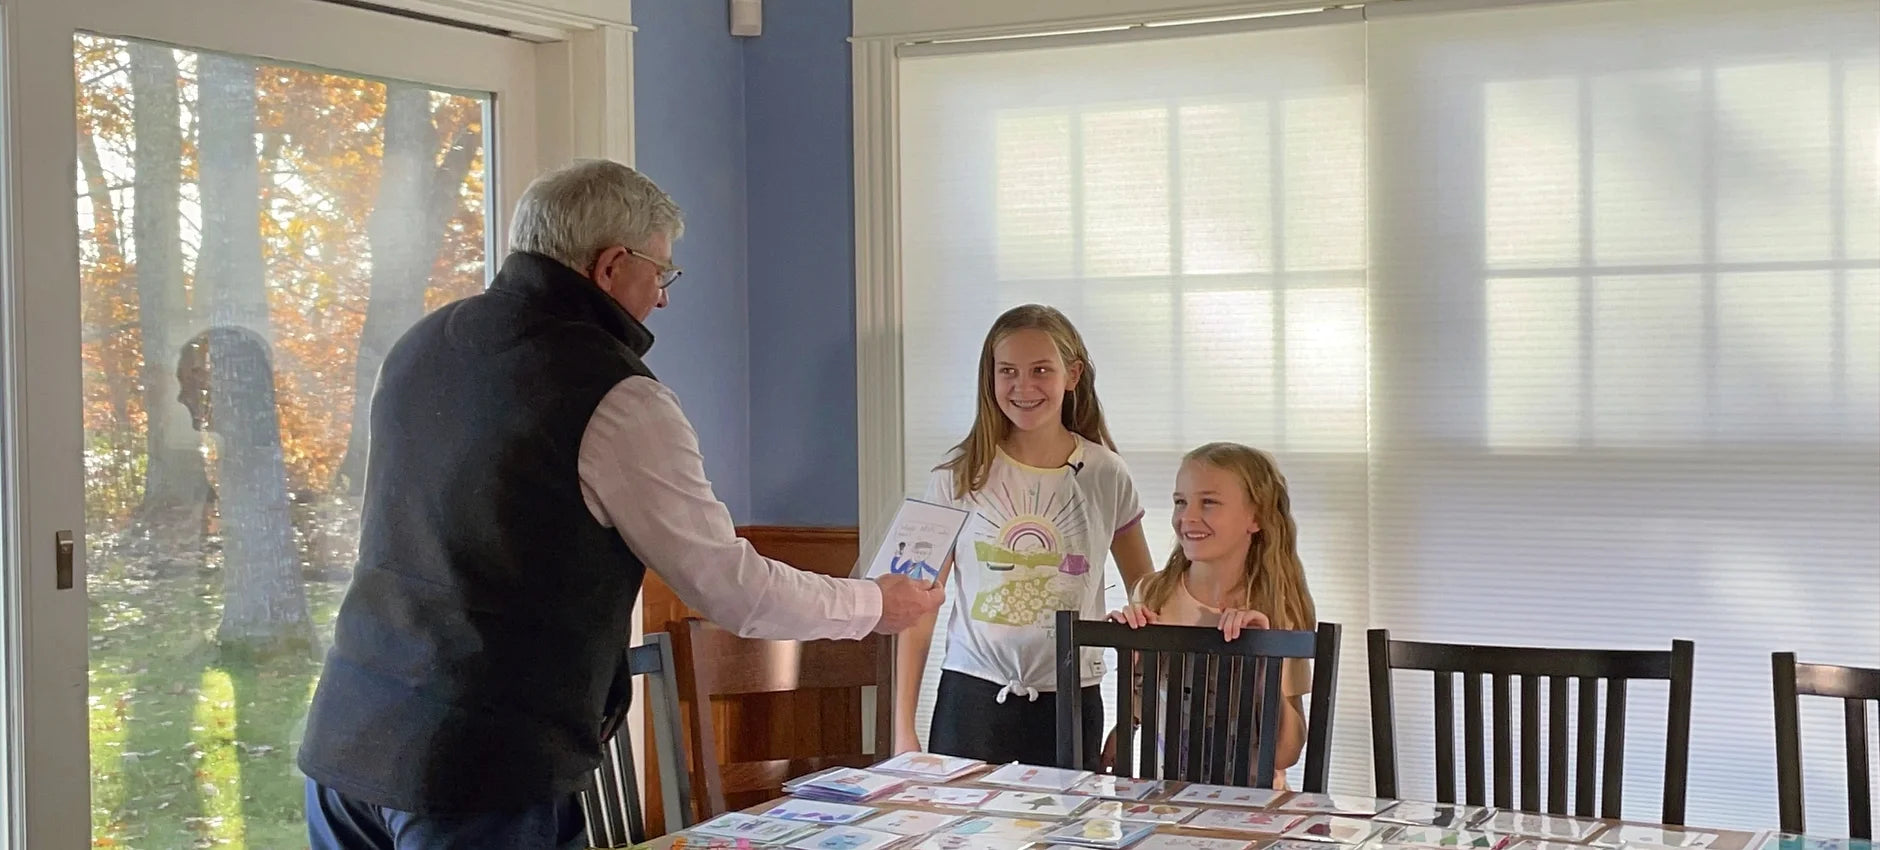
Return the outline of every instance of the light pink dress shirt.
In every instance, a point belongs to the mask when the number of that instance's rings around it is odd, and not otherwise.
[[[670,389],[649,378],[636,376],[622,381],[606,395],[590,419],[580,446],[578,465],[584,499],[595,519],[616,530],[633,552],[689,606],[714,623],[745,637],[777,639],[857,639],[870,634],[881,616],[881,591],[872,581],[826,577],[760,556],[747,541],[737,537],[728,509],[716,497],[704,471],[696,434]]]

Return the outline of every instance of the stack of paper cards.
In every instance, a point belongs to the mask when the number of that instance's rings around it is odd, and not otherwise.
[[[1005,791],[980,806],[981,811],[996,813],[1018,815],[1036,819],[1068,817],[1094,798],[1048,793],[1017,791]]]
[[[1231,809],[1205,809],[1186,822],[1184,826],[1197,829],[1214,829],[1276,835],[1284,833],[1305,818],[1298,815]]]
[[[1777,832],[1769,835],[1760,850],[1875,850],[1877,843],[1866,839],[1817,837],[1788,833]]]
[[[1023,839],[1004,838],[996,836],[966,835],[944,833],[929,835],[911,846],[908,850],[1025,850],[1034,846],[1030,841]]]
[[[1377,821],[1407,825],[1464,828],[1471,827],[1494,814],[1495,810],[1490,808],[1459,805],[1405,801],[1392,806],[1376,816]]]
[[[982,766],[984,762],[979,760],[920,752],[911,752],[901,754],[876,765],[874,771],[911,776],[935,782],[947,782],[965,775]]]
[[[1270,843],[1264,850],[1336,850],[1350,846],[1342,843],[1285,839]]]
[[[869,829],[906,836],[911,835],[922,835],[939,830],[962,819],[962,815],[938,813],[908,809],[887,811],[881,815],[858,825]]]
[[[1064,792],[1091,776],[1090,772],[1012,763],[1002,766],[977,780],[982,783],[1040,791]]]
[[[939,831],[939,834],[970,836],[1017,841],[1032,840],[1044,831],[1058,825],[1058,821],[990,816],[976,816],[951,824]]]
[[[1376,826],[1367,820],[1320,815],[1308,818],[1285,832],[1286,837],[1318,842],[1345,844],[1358,844],[1370,837],[1376,830]]]
[[[1486,831],[1576,843],[1583,842],[1604,825],[1596,821],[1574,819],[1551,815],[1509,811],[1494,812],[1489,818],[1472,825]]]
[[[1592,843],[1596,846],[1612,848],[1638,844],[1677,848],[1701,848],[1710,846],[1720,838],[1715,834],[1700,831],[1622,824],[1603,833]]]
[[[1262,808],[1270,805],[1280,796],[1280,792],[1269,789],[1199,784],[1191,784],[1170,798],[1170,802],[1226,805]]]
[[[807,799],[834,802],[864,802],[895,793],[909,784],[909,779],[850,768],[839,768],[809,776],[785,785],[784,789],[787,793]]]
[[[798,838],[787,845],[794,850],[878,850],[901,840],[903,836],[850,826],[836,826],[820,832]]]
[[[770,844],[783,843],[814,829],[810,824],[733,812],[724,814],[693,827],[690,832],[695,834],[733,839],[745,839],[755,843]]]
[[[1161,803],[1132,802],[1119,800],[1105,800],[1080,812],[1078,817],[1091,818],[1107,818],[1150,823],[1175,824],[1183,822],[1200,809],[1192,807]]]
[[[1370,817],[1388,809],[1393,805],[1390,801],[1382,801],[1367,797],[1303,793],[1295,795],[1277,808],[1282,811],[1315,814],[1332,814],[1365,817]]]
[[[1252,842],[1234,839],[1168,834],[1157,834],[1147,837],[1132,850],[1248,850],[1253,846]],[[1314,850],[1321,850],[1325,845],[1314,845]]]
[[[672,850],[754,850],[765,845],[760,845],[747,838],[732,838],[687,832],[681,832],[674,836],[668,847]]]
[[[1124,778],[1110,775],[1096,775],[1089,778],[1070,789],[1071,793],[1120,800],[1141,800],[1162,789],[1165,785],[1162,780]]]
[[[840,803],[800,799],[786,799],[761,814],[765,817],[824,824],[849,824],[875,814],[877,809]]]
[[[1514,838],[1506,834],[1468,829],[1454,829],[1426,826],[1403,826],[1387,833],[1382,837],[1386,843],[1398,846],[1463,850],[1503,850],[1514,842]]]
[[[1112,850],[1129,845],[1155,830],[1156,825],[1147,823],[1136,823],[1112,819],[1090,819],[1086,818],[1069,822],[1042,835],[1041,840]]]
[[[1507,846],[1504,850],[1588,850],[1582,845],[1536,839],[1523,839]]]
[[[999,793],[988,789],[940,786],[919,785],[906,788],[887,798],[886,802],[956,809],[975,809]]]

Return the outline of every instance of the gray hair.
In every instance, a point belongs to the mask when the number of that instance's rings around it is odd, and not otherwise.
[[[626,165],[603,159],[577,160],[533,180],[517,204],[510,235],[511,250],[541,253],[583,273],[603,250],[616,245],[643,250],[654,237],[662,233],[675,242],[683,233],[683,218],[676,202],[648,178]]]

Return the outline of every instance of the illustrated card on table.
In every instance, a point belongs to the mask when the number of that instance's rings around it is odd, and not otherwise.
[[[1384,840],[1392,845],[1449,850],[1502,850],[1514,842],[1514,838],[1506,834],[1469,829],[1455,829],[1426,826],[1403,826],[1384,834]]]
[[[1001,767],[976,780],[982,783],[1038,791],[1064,792],[1090,776],[1090,772],[1024,764],[1014,762]]]
[[[1180,824],[1200,809],[1195,807],[1175,805],[1166,803],[1136,802],[1117,800],[1107,800],[1080,812],[1079,817],[1098,818],[1113,818],[1130,821],[1167,824]]]
[[[992,816],[975,816],[950,825],[941,830],[940,834],[975,836],[1013,840],[1027,840],[1036,838],[1042,832],[1058,825],[1060,821]]]
[[[1236,839],[1167,834],[1157,834],[1147,837],[1132,850],[1248,850],[1253,846],[1252,842]],[[1322,850],[1326,845],[1313,845],[1313,850]]]
[[[877,809],[838,803],[796,799],[785,799],[761,814],[764,817],[824,824],[849,824],[875,814]]]
[[[1487,831],[1576,843],[1583,842],[1605,825],[1596,821],[1575,819],[1543,814],[1508,811],[1499,811],[1473,826]]]
[[[1304,819],[1301,815],[1232,809],[1205,809],[1182,825],[1197,829],[1215,829],[1276,835],[1284,833]]]
[[[917,785],[905,789],[887,798],[887,802],[957,809],[975,809],[999,793],[993,790],[976,788],[924,785]]]
[[[1068,817],[1093,799],[1071,795],[1022,791],[1004,791],[979,807],[981,811],[1024,816],[1036,819]]]
[[[1331,814],[1370,817],[1390,807],[1393,803],[1367,797],[1301,793],[1294,796],[1278,807],[1281,811],[1315,814]]]
[[[747,838],[738,838],[683,832],[676,835],[668,846],[673,850],[755,850],[763,846]]]
[[[1377,815],[1376,819],[1381,822],[1407,825],[1464,828],[1474,826],[1480,821],[1494,814],[1494,810],[1485,807],[1405,801],[1397,804]]]
[[[741,838],[760,843],[783,843],[813,828],[807,823],[755,816],[731,811],[693,827],[691,831],[695,833],[736,839]]]
[[[1880,846],[1873,841],[1865,839],[1821,837],[1778,832],[1770,835],[1760,850],[1875,850]]]
[[[1696,848],[1709,847],[1719,839],[1718,835],[1701,831],[1623,824],[1602,833],[1593,843],[1597,847],[1619,847],[1630,844],[1649,844],[1661,847],[1684,848]]]
[[[1507,846],[1504,850],[1588,850],[1584,845],[1530,838],[1517,841]]]
[[[1376,830],[1376,826],[1368,820],[1321,815],[1305,819],[1284,833],[1286,837],[1311,841],[1344,844],[1358,844],[1370,837]]]
[[[902,836],[850,826],[837,826],[796,839],[787,846],[796,850],[876,850],[901,840]]]
[[[890,811],[868,821],[858,824],[865,828],[902,835],[922,835],[936,831],[962,819],[961,815],[930,812],[910,809]]]
[[[1292,839],[1283,839],[1266,846],[1265,850],[1338,850],[1351,846],[1343,843],[1300,840]]]
[[[873,769],[883,772],[912,776],[933,781],[945,782],[960,777],[983,765],[984,761],[923,752],[908,752],[896,756],[876,765]]]
[[[1165,783],[1161,780],[1123,778],[1111,775],[1094,775],[1070,789],[1072,793],[1118,800],[1141,800],[1163,788]]]
[[[958,536],[969,516],[969,512],[948,506],[907,498],[897,511],[879,548],[860,577],[872,579],[887,575],[902,575],[919,582],[938,583],[942,574],[942,567],[952,553]]]
[[[1035,846],[1028,840],[979,835],[965,835],[945,833],[940,833],[928,836],[912,846],[909,850],[1024,850]]]
[[[1170,802],[1241,806],[1261,808],[1271,805],[1282,793],[1269,789],[1199,784],[1191,784],[1170,798]]]
[[[1086,818],[1070,822],[1043,834],[1042,840],[1053,841],[1082,846],[1102,848],[1120,848],[1133,843],[1156,829],[1155,824],[1130,822],[1113,819],[1098,819]]]

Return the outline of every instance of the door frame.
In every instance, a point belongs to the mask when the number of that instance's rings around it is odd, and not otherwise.
[[[469,5],[429,4],[425,20],[317,0],[0,0],[0,135],[0,423],[0,619],[1,729],[0,850],[90,847],[87,625],[85,586],[78,239],[72,35],[80,32],[139,39],[495,95],[489,226],[499,261],[514,201],[538,170],[582,155],[633,161],[631,27],[627,0],[618,0],[608,19],[570,12],[566,0]],[[77,537],[73,588],[56,589],[55,533],[70,529]],[[473,29],[436,22],[453,16]]]

